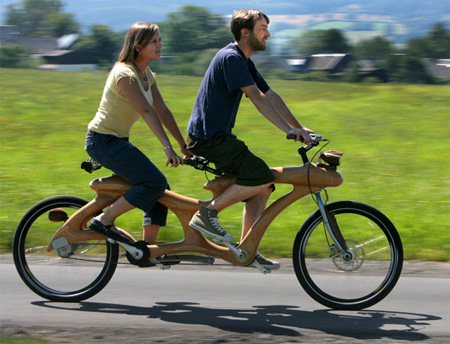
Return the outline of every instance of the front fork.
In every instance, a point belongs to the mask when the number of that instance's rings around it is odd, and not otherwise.
[[[325,227],[331,238],[334,245],[330,245],[330,249],[338,252],[344,261],[349,261],[353,259],[353,255],[350,251],[343,237],[335,218],[327,209],[324,202],[320,191],[316,191],[314,195],[316,199],[319,210],[322,216]]]

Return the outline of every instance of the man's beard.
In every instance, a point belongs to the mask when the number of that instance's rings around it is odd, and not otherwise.
[[[248,41],[249,47],[254,51],[266,50],[266,45],[259,41],[254,34],[255,33],[251,33],[250,37]]]

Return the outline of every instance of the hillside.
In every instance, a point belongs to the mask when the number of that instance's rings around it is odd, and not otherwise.
[[[350,39],[355,40],[379,34],[391,37],[394,43],[403,43],[409,38],[425,35],[432,25],[438,21],[450,23],[450,3],[446,1],[424,0],[398,0],[394,2],[390,0],[367,1],[361,0],[329,0],[301,1],[288,0],[281,2],[266,0],[246,0],[245,7],[261,9],[271,17],[272,21],[271,29],[275,40],[285,39],[297,34],[303,30],[318,28],[338,28],[348,33]],[[129,0],[125,2],[117,0],[62,0],[65,5],[63,11],[74,14],[77,21],[82,24],[82,30],[87,31],[92,24],[102,24],[107,25],[117,31],[124,30],[130,26],[133,22],[140,21],[160,22],[166,20],[169,13],[178,11],[182,6],[191,4],[208,8],[211,12],[228,16],[236,9],[242,8],[243,2],[234,0],[221,0],[217,1],[201,0],[169,0],[164,2],[164,6],[157,5],[152,1]],[[0,17],[3,24],[7,5],[19,0],[5,0],[0,9]]]

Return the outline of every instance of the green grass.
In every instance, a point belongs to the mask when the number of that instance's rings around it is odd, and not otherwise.
[[[51,343],[51,341],[49,340],[41,339],[31,335],[25,334],[18,334],[20,335],[10,336],[0,336],[0,340],[2,344],[42,344]]]
[[[340,170],[345,179],[342,187],[329,189],[330,201],[353,200],[370,204],[384,212],[398,228],[403,241],[406,259],[448,261],[450,256],[450,155],[449,151],[450,107],[450,87],[382,84],[376,85],[269,80],[269,84],[280,93],[301,122],[332,141],[327,148],[345,152]],[[69,194],[92,200],[94,193],[87,185],[91,179],[110,174],[104,168],[90,176],[79,168],[80,162],[87,158],[83,148],[86,126],[95,114],[106,77],[105,73],[81,73],[4,69],[0,69],[0,137],[1,169],[0,248],[2,253],[9,253],[15,227],[22,216],[33,204],[46,197]],[[235,133],[247,142],[251,149],[271,166],[300,165],[296,143],[284,139],[284,134],[269,123],[258,113],[248,99],[243,99]],[[173,169],[164,167],[165,156],[160,144],[141,120],[132,130],[131,140],[150,157],[168,177],[172,190],[194,198],[209,199],[210,193],[201,189],[206,179],[204,174],[188,167]],[[294,237],[301,224],[315,209],[310,197],[305,197],[282,213],[270,227],[261,245],[261,250],[265,255],[275,257],[290,256]],[[185,131],[201,78],[158,75],[158,85],[166,101],[178,120],[181,130]],[[239,237],[242,206],[238,203],[221,213],[221,223],[234,237]],[[119,218],[119,226],[130,230],[133,235],[140,237],[141,211],[135,210]],[[168,228],[161,233],[160,240],[177,240],[182,236],[175,216],[170,214]],[[279,186],[274,197],[288,191],[287,186]]]

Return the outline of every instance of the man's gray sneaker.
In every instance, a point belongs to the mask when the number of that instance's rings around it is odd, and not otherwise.
[[[198,212],[193,216],[189,224],[193,228],[197,230],[218,240],[225,242],[234,242],[233,237],[229,234],[222,228],[218,222],[217,211],[206,207],[201,205]]]
[[[255,257],[255,261],[256,261],[263,267],[269,270],[276,270],[280,268],[280,263],[276,261],[272,261],[268,259],[263,256],[258,252]]]

